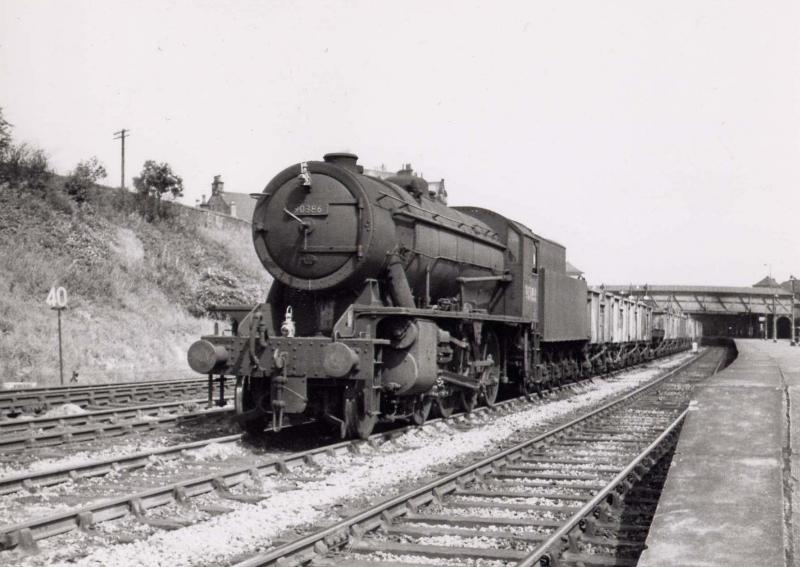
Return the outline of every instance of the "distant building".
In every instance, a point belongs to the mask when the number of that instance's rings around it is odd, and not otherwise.
[[[370,169],[365,167],[363,174],[366,175],[383,179],[399,175],[410,175],[416,177],[425,177],[421,174],[417,175],[414,171],[410,164],[403,164],[403,167],[397,171],[388,170],[384,164],[379,167]],[[433,181],[427,180],[429,193],[432,197],[437,198],[446,204],[447,198],[447,193],[445,189],[445,182],[443,178],[438,181]]]
[[[780,287],[778,283],[775,279],[770,276],[767,276],[752,285],[752,287],[767,288],[775,288]]]
[[[251,223],[256,202],[249,194],[228,192],[224,191],[224,183],[221,179],[221,175],[215,175],[212,184],[212,193],[207,201],[204,194],[199,207],[201,208],[238,218]]]

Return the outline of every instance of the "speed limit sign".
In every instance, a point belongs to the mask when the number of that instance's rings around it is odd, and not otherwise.
[[[55,286],[50,289],[46,302],[52,309],[63,309],[67,307],[67,290],[63,287],[55,287]]]
[[[62,312],[67,306],[67,292],[65,288],[60,286],[53,286],[50,290],[47,297],[46,302],[52,309],[57,311],[58,329],[59,361],[59,366],[60,380],[62,385],[64,384],[63,367],[62,327],[61,321],[62,317]]]

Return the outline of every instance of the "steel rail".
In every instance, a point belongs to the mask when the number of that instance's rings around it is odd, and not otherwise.
[[[156,415],[161,410],[176,408],[190,404],[200,405],[206,402],[206,398],[183,401],[172,401],[146,405],[119,407],[86,412],[77,414],[31,417],[10,418],[5,420],[0,420],[0,436],[23,432],[29,432],[53,428],[95,424],[106,422],[113,422],[118,419],[128,419],[142,415]]]
[[[52,429],[31,435],[12,435],[0,437],[0,453],[8,454],[21,452],[36,448],[57,446],[66,444],[124,435],[141,430],[154,430],[164,426],[183,422],[227,415],[234,411],[232,407],[206,409],[195,412],[162,416],[153,416],[117,422],[93,424],[61,430]]]
[[[681,424],[689,411],[688,407],[651,443],[642,451],[619,473],[601,490],[590,500],[586,503],[565,523],[552,534],[532,552],[516,564],[516,567],[533,567],[540,563],[543,558],[550,562],[546,565],[553,565],[555,560],[560,555],[560,551],[552,551],[557,547],[562,547],[562,542],[574,530],[580,527],[580,522],[592,515],[595,509],[603,503],[612,491],[624,483],[635,471],[645,459],[664,443]]]
[[[188,379],[98,384],[75,386],[60,386],[0,391],[0,412],[21,411],[27,408],[53,405],[63,403],[72,403],[88,405],[100,405],[117,403],[121,401],[129,404],[128,400],[143,401],[160,397],[164,398],[177,395],[186,395],[190,392],[207,392],[208,378],[192,378]],[[218,391],[218,380],[214,379],[214,386]],[[226,378],[226,387],[230,380]]]
[[[357,532],[362,533],[380,525],[384,515],[395,517],[405,513],[407,503],[412,502],[418,506],[436,498],[456,488],[458,481],[468,481],[474,479],[476,474],[490,473],[494,468],[506,462],[510,457],[551,438],[556,437],[588,420],[595,419],[644,394],[691,365],[703,359],[711,350],[707,350],[701,355],[682,364],[661,377],[617,399],[613,400],[590,412],[526,441],[521,442],[415,489],[388,499],[358,514],[342,520],[328,527],[289,543],[280,546],[270,551],[237,563],[234,567],[258,567],[274,564],[280,560],[292,556],[298,556],[298,561],[306,561],[316,553],[315,549],[327,550],[332,544],[340,543],[348,537],[348,532],[359,525]]]
[[[29,393],[54,391],[73,391],[88,390],[94,388],[110,386],[122,388],[147,384],[168,384],[178,382],[191,382],[200,380],[205,381],[207,377],[190,377],[188,378],[166,379],[147,381],[135,381],[92,383],[57,385],[51,385],[35,386],[27,388],[16,388],[2,391],[3,394],[18,393]]]
[[[37,540],[48,538],[78,529],[87,528],[96,523],[120,518],[129,514],[142,515],[147,509],[215,491],[219,492],[224,499],[229,489],[258,474],[276,474],[288,471],[289,466],[314,463],[314,457],[322,454],[333,455],[345,451],[358,452],[360,447],[392,441],[409,430],[421,427],[410,425],[402,428],[374,434],[366,440],[349,440],[307,450],[282,458],[269,459],[259,463],[182,481],[131,494],[104,500],[49,516],[11,525],[0,526],[0,549],[6,549],[21,545],[25,547],[34,547]],[[470,420],[487,413],[514,412],[517,407],[530,405],[530,401],[521,396],[486,407],[477,408],[469,414],[458,414],[446,419],[435,419],[425,422],[421,428],[439,427],[444,423],[456,423]],[[698,357],[689,359],[648,384],[616,400],[609,402],[593,413],[599,413],[649,389],[704,357],[710,351],[706,351]],[[541,436],[543,438],[556,433],[587,417],[584,416]],[[582,384],[578,382],[564,385],[550,392],[573,388]],[[113,462],[104,465],[113,467]]]

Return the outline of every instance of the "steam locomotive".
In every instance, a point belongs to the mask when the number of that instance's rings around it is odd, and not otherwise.
[[[585,281],[566,274],[566,248],[491,210],[473,207],[447,207],[444,191],[431,191],[427,182],[409,169],[387,179],[365,175],[354,154],[330,153],[323,160],[298,163],[279,173],[257,197],[251,228],[257,256],[274,279],[265,304],[219,308],[231,323],[230,332],[203,337],[187,351],[190,368],[209,376],[236,376],[235,402],[237,417],[247,431],[256,432],[311,418],[330,424],[342,437],[368,437],[378,420],[424,422],[433,408],[445,418],[458,408],[469,412],[479,403],[494,405],[501,387],[529,395],[554,385],[631,365],[682,349],[701,332],[694,321],[676,313],[656,313],[643,301],[588,288]]]

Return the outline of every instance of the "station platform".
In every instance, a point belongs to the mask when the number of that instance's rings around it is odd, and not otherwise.
[[[800,347],[791,347],[788,341],[737,340],[738,358],[727,368],[698,388],[683,427],[671,468],[647,540],[647,548],[640,558],[639,567],[711,566],[754,565],[776,567],[800,565],[800,412]]]

